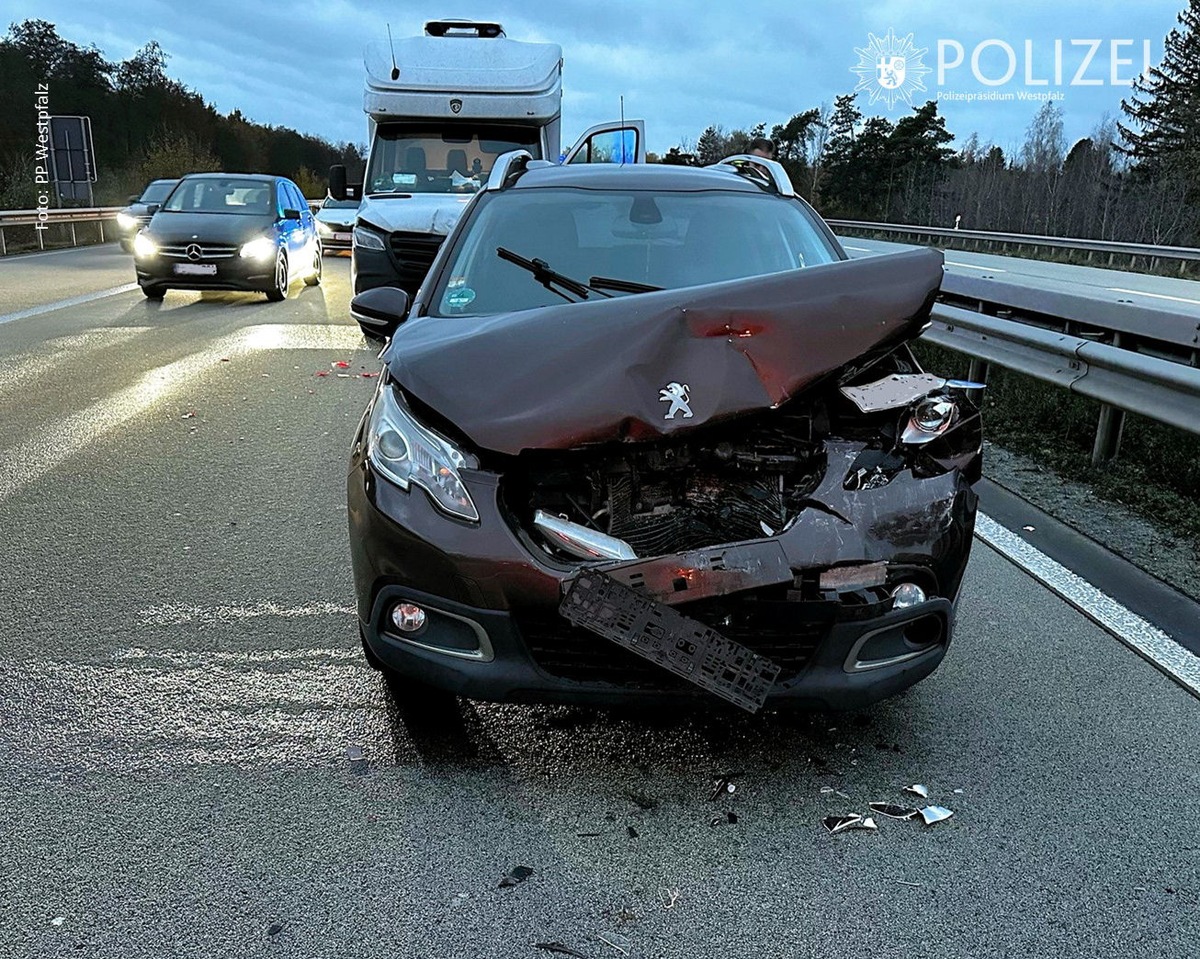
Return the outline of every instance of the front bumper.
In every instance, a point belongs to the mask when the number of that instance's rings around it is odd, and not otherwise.
[[[225,290],[263,292],[275,288],[275,259],[257,260],[247,257],[233,256],[204,261],[216,268],[212,275],[180,274],[175,271],[176,265],[192,265],[185,259],[156,255],[152,257],[140,257],[135,260],[137,280],[141,286],[157,286],[191,290]]]
[[[391,670],[436,687],[481,700],[594,704],[711,700],[708,694],[596,635],[571,625],[557,613],[565,582],[578,567],[558,563],[505,518],[497,474],[465,470],[462,476],[481,516],[478,526],[446,518],[419,487],[407,493],[375,474],[357,441],[348,479],[349,524],[360,623],[369,651]],[[730,637],[777,661],[784,669],[766,704],[827,708],[856,708],[894,694],[934,672],[945,654],[953,632],[954,603],[970,549],[977,497],[958,471],[923,480],[904,472],[884,488],[849,494],[840,482],[861,445],[830,444],[830,470],[813,497],[843,516],[809,508],[779,539],[794,570],[815,570],[837,565],[888,560],[896,576],[919,581],[933,599],[910,609],[803,602],[765,602],[741,593],[723,600],[735,604],[742,627]],[[390,610],[403,600],[425,608],[429,619],[421,632],[406,637],[390,624]],[[688,616],[690,603],[675,607]]]

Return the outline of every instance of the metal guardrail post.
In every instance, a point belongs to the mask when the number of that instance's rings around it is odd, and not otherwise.
[[[1119,452],[1125,419],[1125,412],[1108,404],[1103,404],[1100,411],[1091,459],[1092,466],[1102,466],[1114,460]]]

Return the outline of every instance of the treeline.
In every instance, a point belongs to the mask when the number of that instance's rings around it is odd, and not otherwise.
[[[707,127],[694,142],[672,147],[660,161],[711,163],[733,153],[744,152],[753,136],[770,136],[797,189],[827,217],[1001,231],[1190,246],[1200,245],[1200,0],[1190,0],[1165,42],[1164,61],[1136,82],[1130,96],[1122,104],[1122,119],[1102,118],[1091,135],[1068,146],[1064,136],[1062,109],[1047,101],[1030,121],[1021,145],[1010,155],[972,133],[956,151],[948,145],[955,140],[933,100],[922,104],[894,123],[884,117],[863,115],[853,94],[836,97],[834,103],[795,114],[785,123],[726,132],[719,124]]]
[[[362,149],[350,143],[337,144],[287,128],[253,123],[236,111],[223,116],[197,93],[166,75],[167,54],[152,40],[127,60],[110,62],[96,46],[82,47],[60,36],[54,24],[44,20],[30,19],[12,25],[0,42],[0,97],[10,108],[0,112],[0,210],[34,206],[33,156],[35,132],[34,93],[39,83],[48,83],[52,114],[90,116],[97,164],[96,203],[121,203],[150,179],[208,170],[276,173],[293,178],[309,197],[324,193],[326,172],[332,163],[345,163],[352,168],[362,165]]]

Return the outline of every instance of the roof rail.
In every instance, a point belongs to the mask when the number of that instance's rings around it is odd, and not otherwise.
[[[528,169],[556,166],[551,161],[534,159],[528,150],[515,150],[501,155],[497,158],[486,184],[483,188],[484,191],[496,191],[503,190],[510,179],[520,175]]]
[[[796,195],[794,187],[786,171],[778,161],[759,156],[747,154],[738,154],[723,159],[708,166],[713,167],[725,165],[732,167],[741,175],[751,176],[772,186],[779,195],[792,197]],[[769,180],[763,176],[764,172],[771,174]]]
[[[426,22],[424,26],[425,35],[436,37],[458,37],[497,38],[505,36],[502,25],[497,22],[477,21],[451,18]]]

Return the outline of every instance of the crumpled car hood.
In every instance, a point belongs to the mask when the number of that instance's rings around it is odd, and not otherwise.
[[[563,449],[616,440],[649,440],[776,406],[870,349],[915,337],[924,326],[941,281],[943,256],[938,250],[920,250],[828,264],[759,277],[476,318],[416,318],[400,327],[383,356],[390,373],[405,391],[449,421],[481,449],[516,455],[524,449]]]

